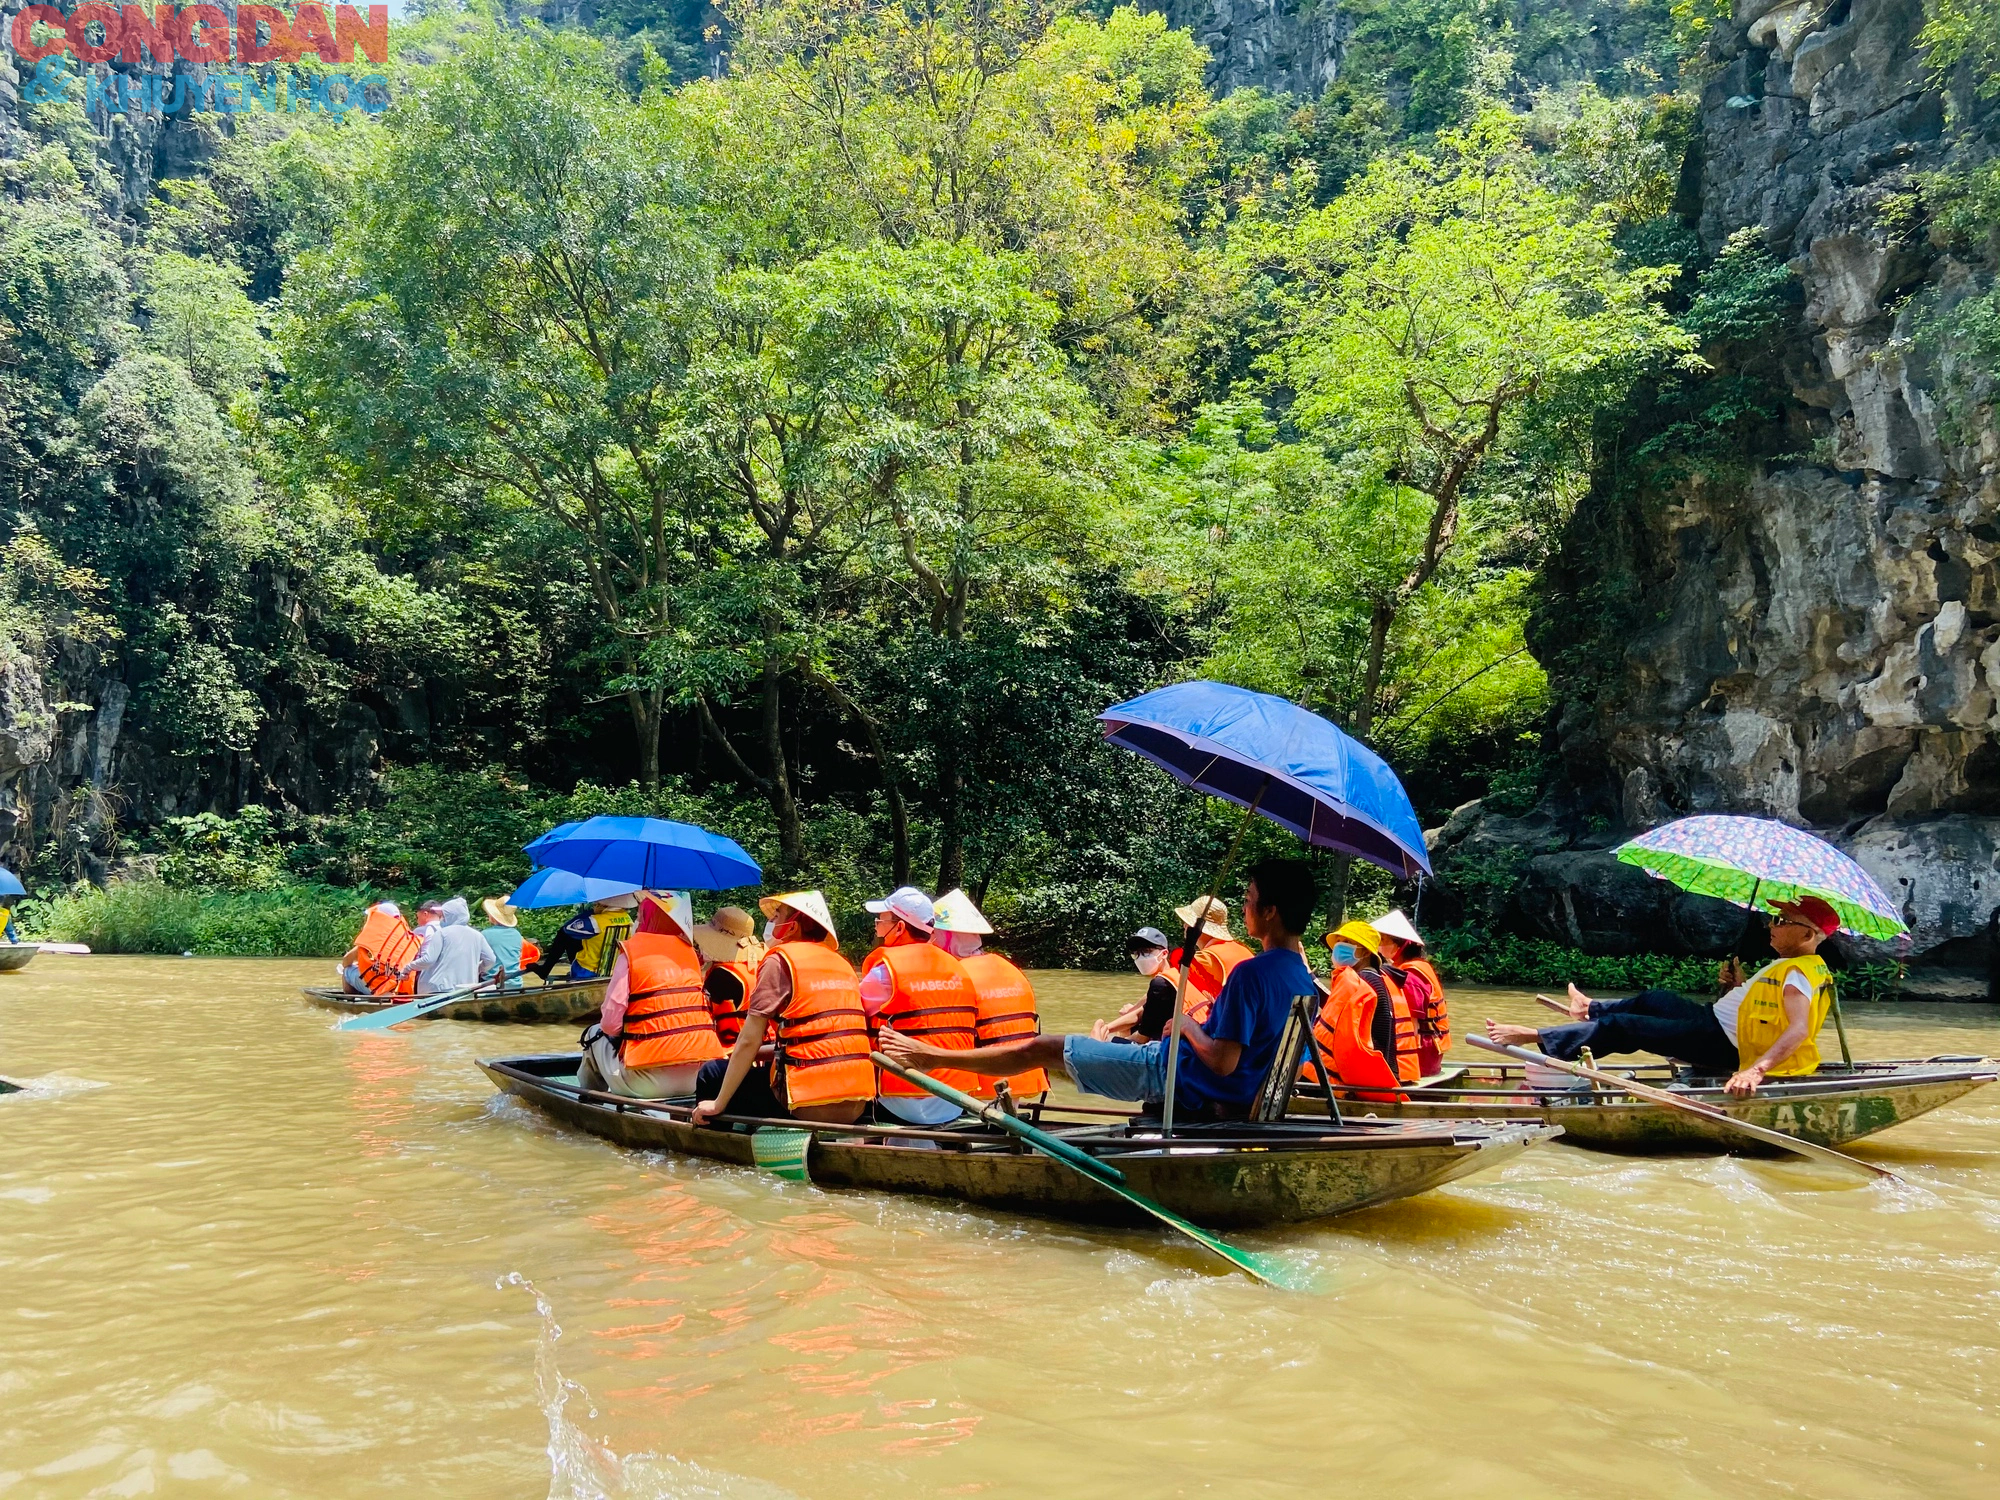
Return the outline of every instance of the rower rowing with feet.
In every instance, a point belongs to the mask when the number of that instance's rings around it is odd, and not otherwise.
[[[1698,1072],[1728,1077],[1724,1089],[1734,1097],[1750,1097],[1767,1077],[1796,1078],[1815,1072],[1821,1064],[1816,1038],[1834,998],[1833,977],[1816,950],[1839,926],[1838,916],[1827,902],[1808,895],[1796,902],[1776,904],[1768,933],[1776,958],[1745,981],[1735,958],[1722,965],[1721,980],[1728,988],[1712,1005],[1693,1001],[1673,990],[1655,989],[1621,1001],[1594,1001],[1572,983],[1566,992],[1571,1023],[1541,1029],[1487,1019],[1486,1033],[1495,1041],[1514,1046],[1538,1045],[1546,1055],[1573,1062],[1587,1047],[1596,1057],[1646,1051],[1689,1065]]]
[[[1246,1119],[1275,1060],[1294,996],[1316,994],[1300,940],[1318,896],[1310,867],[1302,860],[1266,859],[1252,869],[1244,896],[1245,925],[1264,951],[1233,966],[1203,1025],[1182,1013],[1175,1107],[1179,1118],[1189,1120]],[[1047,1034],[968,1049],[931,1046],[887,1026],[879,1035],[880,1051],[903,1067],[928,1071],[943,1068],[993,1077],[1007,1077],[1038,1069],[1063,1069],[1081,1092],[1154,1106],[1164,1100],[1168,1038],[1137,1045],[1080,1034]]]

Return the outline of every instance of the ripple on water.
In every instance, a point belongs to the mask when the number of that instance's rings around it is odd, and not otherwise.
[[[0,1064],[47,1089],[1,1100],[0,1271],[9,1320],[0,1380],[0,1492],[40,1496],[234,1489],[261,1497],[810,1496],[817,1500],[1035,1488],[1066,1496],[1319,1496],[1332,1483],[1398,1497],[1555,1495],[1985,1497],[1997,1423],[1990,1371],[2000,1365],[2000,1089],[1971,1097],[1866,1149],[1911,1178],[1910,1190],[1853,1183],[1830,1168],[1716,1158],[1632,1160],[1548,1147],[1424,1197],[1323,1224],[1237,1237],[1328,1280],[1323,1297],[1271,1292],[1165,1234],[1058,1226],[951,1205],[777,1183],[750,1170],[613,1149],[493,1093],[474,1058],[572,1046],[574,1028],[434,1024],[391,1035],[338,1034],[294,993],[324,965],[78,958],[13,975],[0,1016]],[[1849,1031],[1878,1052],[1991,1051],[1994,1018],[1859,1017]],[[1127,995],[1126,979],[1040,976],[1051,1024],[1070,1027]],[[1476,997],[1475,1010],[1527,1020],[1526,997]]]

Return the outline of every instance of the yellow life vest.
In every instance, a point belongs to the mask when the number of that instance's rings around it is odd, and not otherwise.
[[[580,944],[575,956],[576,965],[600,976],[609,973],[616,953],[635,923],[631,912],[615,910],[593,914],[595,933]]]
[[[1834,979],[1826,964],[1816,953],[1797,958],[1778,959],[1753,975],[1737,1015],[1739,1067],[1748,1067],[1768,1051],[1786,1029],[1783,995],[1787,979],[1794,972],[1800,973],[1812,988],[1807,1036],[1790,1057],[1770,1068],[1767,1077],[1786,1077],[1812,1074],[1822,1061],[1815,1040],[1834,998]]]

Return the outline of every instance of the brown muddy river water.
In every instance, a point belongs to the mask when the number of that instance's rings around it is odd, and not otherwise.
[[[1322,1268],[1324,1294],[1276,1293],[1148,1233],[1089,1231],[943,1205],[788,1185],[736,1168],[621,1152],[495,1097],[472,1058],[565,1047],[574,1030],[429,1023],[406,1033],[344,1035],[296,994],[326,963],[44,957],[0,982],[0,1072],[29,1086],[0,1104],[0,1495],[144,1495],[550,1497],[1261,1496],[1993,1496],[2000,1445],[2000,1086],[1855,1148],[1908,1174],[1901,1190],[1815,1165],[1717,1158],[1621,1159],[1554,1146],[1430,1195],[1316,1226],[1238,1236]],[[1939,1006],[1855,1017],[1856,1050],[1879,1057],[2000,1050],[2000,1013]],[[1075,1026],[1137,991],[1136,976],[1037,975],[1047,1025]],[[1525,995],[1456,996],[1456,1016],[1532,1017]]]

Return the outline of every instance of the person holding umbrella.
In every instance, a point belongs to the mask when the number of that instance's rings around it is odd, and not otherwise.
[[[1488,1020],[1486,1030],[1494,1041],[1518,1046],[1535,1043],[1549,1056],[1573,1062],[1586,1047],[1599,1056],[1648,1051],[1727,1078],[1726,1091],[1741,1098],[1752,1095],[1767,1077],[1799,1077],[1817,1071],[1821,1061],[1816,1038],[1834,998],[1834,980],[1816,950],[1840,925],[1839,916],[1825,900],[1810,895],[1778,906],[1770,921],[1769,940],[1778,957],[1745,981],[1734,958],[1722,966],[1723,983],[1736,982],[1715,1003],[1706,1005],[1665,989],[1651,990],[1623,1001],[1593,1001],[1572,983],[1567,989],[1572,1023],[1540,1029]]]

